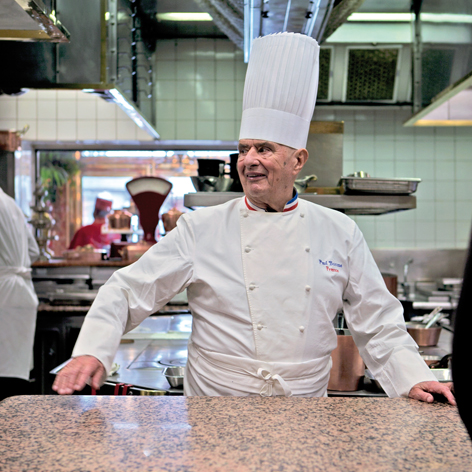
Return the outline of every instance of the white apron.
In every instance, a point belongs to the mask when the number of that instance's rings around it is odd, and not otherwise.
[[[26,224],[23,213],[12,198],[8,196],[0,188],[0,377],[14,377],[27,380],[32,367],[33,357],[33,348],[38,300],[31,279],[31,261],[36,259],[39,254],[38,248]]]

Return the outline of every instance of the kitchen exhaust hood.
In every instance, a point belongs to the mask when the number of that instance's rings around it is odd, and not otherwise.
[[[56,18],[54,10],[49,11],[41,0],[3,0],[0,4],[0,40],[27,41],[42,41],[58,43],[63,42],[69,42],[70,33],[60,21]]]
[[[55,0],[57,15],[70,31],[70,42],[53,44],[45,41],[30,42],[14,41],[6,41],[2,43],[2,73],[0,77],[0,93],[13,94],[20,94],[30,89],[74,89],[94,94],[108,101],[113,101],[123,109],[138,126],[146,131],[155,139],[160,139],[154,125],[155,119],[153,92],[153,71],[151,57],[152,53],[143,40],[140,21],[136,12],[136,3],[123,0],[82,0],[78,2],[67,0]]]

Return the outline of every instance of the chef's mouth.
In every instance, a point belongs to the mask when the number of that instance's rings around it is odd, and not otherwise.
[[[258,180],[267,177],[263,174],[259,173],[249,173],[247,174],[246,175],[246,179],[250,181],[254,180]]]

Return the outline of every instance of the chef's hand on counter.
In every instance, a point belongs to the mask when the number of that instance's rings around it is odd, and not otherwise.
[[[435,381],[425,381],[417,384],[412,387],[409,393],[409,397],[421,401],[425,402],[432,403],[435,399],[434,395],[443,396],[450,404],[455,406],[456,404],[455,398],[452,392],[453,384],[451,383],[442,383]]]
[[[87,355],[74,358],[63,368],[57,374],[52,387],[58,394],[65,395],[71,394],[75,391],[81,391],[88,382],[93,389],[99,389],[106,377],[105,367],[97,358]]]

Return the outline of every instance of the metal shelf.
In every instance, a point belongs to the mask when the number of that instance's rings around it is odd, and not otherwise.
[[[350,215],[379,215],[399,211],[410,210],[416,208],[416,196],[394,195],[330,195],[300,194],[299,197],[303,199],[322,206],[338,210]],[[184,195],[184,204],[187,208],[194,209],[198,207],[205,207],[212,206],[224,203],[233,199],[242,197],[245,194],[234,192],[197,192]]]

